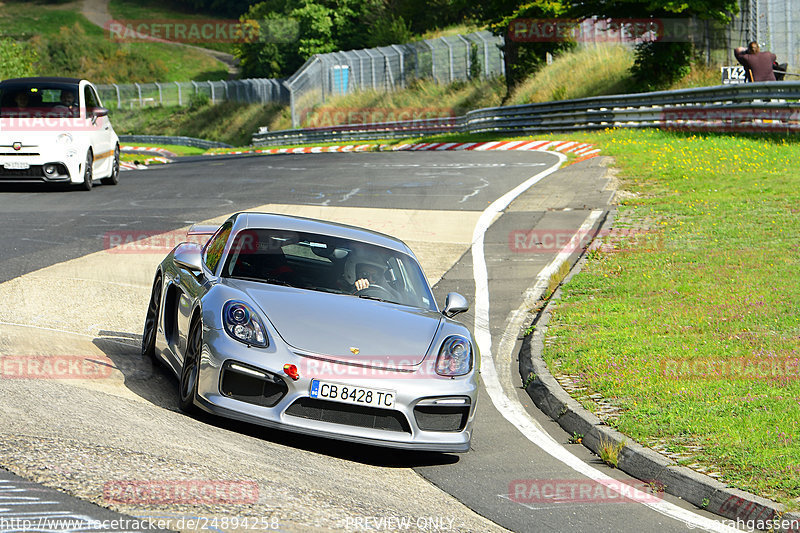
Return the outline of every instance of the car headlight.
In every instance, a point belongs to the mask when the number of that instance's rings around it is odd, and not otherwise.
[[[67,133],[63,133],[58,135],[57,139],[57,143],[60,144],[70,144],[73,142],[73,138],[71,134]]]
[[[223,308],[223,322],[226,332],[234,339],[249,345],[266,347],[268,344],[264,326],[260,319],[252,310],[249,306],[241,302],[235,301],[228,301]]]
[[[451,336],[446,338],[441,347],[436,361],[435,370],[437,374],[450,377],[464,375],[470,372],[472,368],[472,348],[470,342],[465,338],[461,336]]]

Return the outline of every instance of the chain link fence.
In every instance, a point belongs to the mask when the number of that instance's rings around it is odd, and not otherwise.
[[[485,31],[463,35],[455,35],[400,45],[315,55],[310,59],[292,76],[285,81],[289,92],[293,127],[299,127],[310,111],[330,97],[364,90],[391,91],[405,87],[416,79],[428,78],[440,83],[449,83],[459,80],[493,77],[504,74],[503,54],[501,50],[502,38]]]
[[[745,3],[750,31],[749,39],[758,41],[763,48],[776,54],[779,63],[788,63],[790,71],[797,73],[800,68],[800,7],[797,0],[750,0]],[[791,79],[796,80],[800,78],[794,77]]]
[[[230,81],[174,82],[99,85],[100,96],[107,107],[129,109],[153,106],[188,106],[196,98],[208,98],[211,102],[234,101],[242,103],[287,104],[291,106],[293,127],[298,127],[310,110],[330,97],[365,90],[391,91],[405,87],[415,79],[432,79],[439,83],[450,83],[457,80],[488,78],[504,74],[502,38],[485,31],[451,36],[400,45],[314,55],[289,79],[250,79]]]
[[[289,102],[288,90],[281,79],[246,79],[242,80],[227,81],[139,83],[131,84],[109,84],[97,86],[101,98],[106,106],[119,109],[125,108],[129,109],[156,106],[189,106],[195,98],[207,98],[213,103],[224,101],[234,101],[244,103],[279,103],[284,104]]]

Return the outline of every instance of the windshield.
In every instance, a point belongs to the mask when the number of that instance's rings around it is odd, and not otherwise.
[[[0,89],[0,116],[7,117],[77,117],[79,102],[77,85],[46,83],[34,84],[16,83],[3,85]]]
[[[409,255],[376,245],[324,235],[264,229],[247,229],[239,232],[232,241],[222,274],[223,277],[256,281],[317,291],[340,294],[435,310],[435,304],[427,283],[417,262]]]

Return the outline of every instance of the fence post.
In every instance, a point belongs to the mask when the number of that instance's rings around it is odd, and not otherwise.
[[[182,106],[182,102],[181,87],[178,81],[174,82],[176,84],[178,92],[178,105],[181,106]]]
[[[143,105],[141,89],[140,85],[138,83],[134,83],[135,87],[136,87],[138,92],[138,96],[140,108],[144,106]]]
[[[394,85],[394,81],[390,71],[390,67],[389,63],[388,56],[378,48],[376,48],[377,53],[383,57],[384,70],[384,74],[382,82],[383,87],[388,93]]]
[[[119,87],[117,84],[112,84],[116,91],[117,103],[117,109],[121,109],[121,97]]]
[[[214,87],[213,82],[209,80],[208,82],[209,84],[211,96],[211,100],[212,104],[215,104],[215,91]]]
[[[452,47],[449,42],[443,37],[439,38],[444,42],[448,49],[449,61],[449,81],[452,83],[454,80],[454,75],[453,54]]]
[[[363,90],[364,88],[364,70],[365,70],[363,66],[362,59],[363,59],[361,55],[357,53],[357,56],[359,60],[359,79],[360,81],[359,90]]]
[[[458,33],[457,37],[464,43],[465,47],[466,66],[466,70],[464,78],[468,81],[470,79],[471,69],[471,44],[465,37]]]
[[[435,48],[428,39],[424,41],[427,44],[431,51],[431,76],[434,81],[438,81],[436,78],[436,69]]]
[[[489,77],[489,43],[479,31],[475,33],[482,42],[484,50],[484,77],[485,79]]]
[[[401,87],[405,88],[406,86],[405,82],[404,61],[404,54],[403,50],[397,45],[391,45],[392,49],[398,54],[399,60],[399,65],[400,83]]]
[[[285,81],[281,83],[283,83],[284,87],[288,90],[289,96],[289,103],[290,107],[291,115],[292,128],[298,128],[299,125],[296,114],[295,103],[293,88]]]
[[[197,95],[199,90],[198,84],[194,81],[191,81],[191,82],[193,86],[195,95]]]
[[[159,105],[162,106],[163,106],[163,99],[162,90],[160,85],[158,82],[154,82],[158,90],[159,96]]]
[[[375,90],[376,88],[376,79],[375,66],[374,57],[369,51],[369,49],[364,49],[364,51],[370,59],[371,77],[371,81],[372,89]]]

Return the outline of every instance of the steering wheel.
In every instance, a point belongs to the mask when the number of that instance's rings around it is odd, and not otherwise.
[[[53,112],[57,116],[62,116],[71,117],[75,115],[74,108],[63,104],[58,104],[52,108]]]
[[[382,299],[391,300],[396,299],[396,296],[388,289],[380,285],[376,284],[370,283],[370,285],[364,289],[358,290],[354,293],[357,295],[363,294],[378,297]]]

